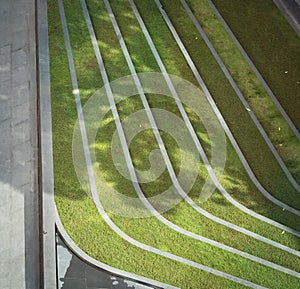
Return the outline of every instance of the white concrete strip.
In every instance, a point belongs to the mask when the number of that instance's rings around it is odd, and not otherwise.
[[[139,94],[144,107],[151,126],[153,132],[166,165],[170,176],[174,184],[180,186],[170,160],[168,154],[164,145],[151,110],[143,90],[142,85],[138,77],[136,72],[132,61],[127,48],[120,30],[115,18],[113,12],[109,3],[107,0],[104,0],[105,5],[109,15],[122,50],[131,73]],[[127,143],[122,143],[122,145],[127,145]],[[127,161],[133,162],[131,159]],[[134,165],[130,163],[130,167]],[[131,181],[135,182],[135,178]],[[139,190],[140,192],[140,187]]]
[[[180,111],[181,111],[185,120],[187,120],[187,125],[190,129],[191,125],[187,116],[183,108],[176,91],[157,51],[149,33],[133,1],[134,0],[129,0],[129,1],[137,19],[155,58],[163,74],[171,92],[175,99]],[[295,255],[300,257],[300,252],[297,251],[266,238],[247,230],[236,225],[228,222],[213,215],[207,212],[200,207],[195,204],[192,199],[190,199],[188,195],[182,195],[186,201],[192,206],[201,214],[214,221],[237,231],[245,234],[266,243],[281,249]],[[196,141],[194,142],[197,143],[199,138],[195,137]],[[200,155],[202,150],[200,144],[199,149],[200,147]],[[192,135],[194,135],[193,131],[190,130]]]
[[[270,194],[260,183],[257,179],[255,175],[249,165],[244,155],[238,145],[228,126],[223,127],[226,134],[230,140],[242,163],[247,173],[252,181],[261,193],[268,199],[272,202],[280,207],[285,209],[299,216],[300,216],[300,211],[280,201]],[[188,14],[210,50],[217,62],[232,86],[238,96],[244,98],[244,97],[232,77],[230,73],[223,62],[210,41],[193,13],[188,5],[185,0],[180,0],[183,6]]]
[[[247,208],[239,203],[230,196],[221,185],[218,180],[213,170],[209,164],[209,162],[204,152],[198,139],[193,138],[198,149],[200,153],[201,149],[202,151],[201,156],[212,180],[223,196],[231,203],[244,212],[260,220],[277,227],[283,230],[287,231],[296,236],[300,237],[300,232],[277,222],[259,214]],[[166,13],[162,7],[159,0],[154,0],[170,30],[191,69],[203,91],[206,97],[218,118],[222,126],[225,127],[226,124],[224,119],[217,107],[212,97],[198,71],[190,56],[187,51],[178,35],[174,27]],[[190,131],[192,136],[194,131]]]
[[[62,0],[58,0],[59,9],[65,41],[68,58],[70,72],[73,88],[73,92],[75,99],[78,118],[83,145],[85,158],[86,162],[90,185],[90,190],[95,192],[96,187],[90,154],[88,147],[88,141],[86,135],[86,130],[84,122],[84,117],[82,111],[82,107],[80,97],[77,80],[74,62],[72,52],[69,35],[66,20],[63,3]]]
[[[167,252],[158,249],[144,244],[135,240],[123,232],[120,228],[116,226],[106,213],[99,199],[96,188],[94,176],[91,166],[91,162],[87,138],[82,111],[80,97],[78,101],[79,94],[75,95],[79,120],[82,124],[82,126],[80,125],[82,135],[84,151],[87,162],[87,166],[92,196],[95,204],[102,217],[114,232],[130,243],[140,248],[145,250],[191,266],[207,272],[250,287],[253,288],[266,288],[251,282],[203,265]],[[105,87],[108,96],[111,100],[112,108],[114,116],[116,115],[115,121],[118,129],[118,132],[122,130],[120,120],[118,116],[118,113],[114,104],[113,95],[109,84],[108,79],[96,39],[88,12],[85,1],[81,0],[82,6],[94,48],[97,55],[97,60],[101,60],[101,63],[98,63],[104,81],[106,78]],[[62,0],[58,0],[64,33],[69,62],[70,70],[74,90],[78,89],[77,80],[70,43],[64,10]],[[125,137],[123,140],[121,133],[121,140],[125,141]],[[123,148],[124,151],[127,145]]]
[[[215,6],[211,0],[207,0],[208,4],[210,5],[216,16],[219,20],[237,47],[240,51],[247,62],[257,77],[263,85],[271,99],[272,99],[274,103],[280,112],[287,122],[297,138],[300,140],[300,134],[296,127],[287,114],[268,85],[261,74],[256,67],[246,52],[238,40],[233,33],[228,25]]]
[[[170,160],[160,135],[156,124],[142,87],[141,83],[137,75],[132,61],[124,40],[121,32],[116,20],[114,14],[108,1],[104,0],[105,4],[116,34],[129,67],[143,104],[152,128],[154,134],[158,143],[162,154],[164,159],[172,181],[176,188],[179,186],[179,190],[183,190],[179,184],[174,171]],[[283,272],[294,276],[300,278],[300,273],[294,271],[257,257],[244,252],[222,244],[218,242],[212,240],[190,232],[179,227],[174,224],[160,215],[158,211],[155,210],[144,195],[139,185],[137,183],[136,190],[137,188],[137,193],[143,204],[153,212],[153,215],[157,217],[161,222],[174,230],[187,236],[217,247],[236,254],[251,260]],[[126,146],[128,150],[127,143],[122,145]],[[122,129],[121,125],[119,129]],[[131,164],[132,162],[131,158],[130,160]]]

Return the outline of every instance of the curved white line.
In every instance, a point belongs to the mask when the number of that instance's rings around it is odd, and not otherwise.
[[[151,124],[152,129],[160,148],[167,166],[169,172],[173,182],[174,184],[176,176],[172,166],[168,155],[158,130],[153,116],[145,95],[142,86],[138,77],[135,70],[134,66],[127,48],[123,37],[118,25],[111,7],[108,1],[104,0],[105,5],[109,15],[119,41],[123,52],[137,88],[141,99],[148,117]],[[244,252],[222,244],[220,243],[190,232],[179,227],[163,217],[153,207],[144,195],[138,183],[134,187],[139,197],[148,210],[155,216],[163,223],[174,230],[181,233],[185,235],[233,253],[237,254],[251,260],[294,276],[300,278],[300,273],[296,272],[260,258],[254,256]],[[122,141],[122,146],[124,146],[126,150],[130,151],[129,150],[127,142],[123,143]],[[130,163],[130,167],[133,167],[132,160],[130,156],[130,160],[127,160],[127,163]],[[116,123],[116,124],[120,130],[123,130],[121,123]],[[132,181],[133,185],[135,183],[136,177]],[[179,190],[182,190],[181,186]]]
[[[263,137],[280,166],[285,173],[289,180],[297,191],[300,192],[300,187],[286,166],[270,139],[252,110],[248,110],[250,116],[260,133]],[[196,25],[198,30],[202,36],[209,48],[221,69],[235,91],[240,100],[246,108],[250,108],[249,104],[241,92],[227,69],[221,59],[213,48],[211,44],[209,44],[203,36],[204,32],[203,30],[202,34],[199,29],[200,25]],[[295,135],[299,140],[299,132]],[[181,0],[181,2],[186,4],[186,2]],[[273,98],[272,99],[275,105],[276,105]]]
[[[266,243],[291,253],[297,256],[300,256],[300,252],[292,249],[294,251],[292,252],[289,251],[290,248],[284,246],[267,238],[261,236],[231,223],[217,217],[207,212],[193,202],[193,201],[189,196],[185,194],[183,196],[188,203],[201,214],[210,219],[225,226],[240,232]],[[143,21],[133,1],[134,0],[129,0],[129,1],[143,32],[154,55],[169,87],[171,92],[175,96],[176,104],[179,97],[176,97],[177,93],[174,87],[162,62],[153,42]],[[178,108],[185,114],[185,111],[182,106]]]
[[[163,8],[159,0],[154,0],[170,30],[179,47],[187,61],[187,62],[196,78],[199,84],[210,102],[214,102],[214,101],[209,92],[196,67],[184,46],[177,33],[169,18]],[[300,187],[291,174],[287,168],[264,130],[254,114],[249,108],[249,106],[246,100],[240,98],[240,99],[249,113],[250,117],[251,117],[257,128],[269,147],[279,165],[286,175],[290,182],[299,193],[300,191]],[[219,111],[215,111],[216,115],[220,115]],[[217,109],[216,104],[214,110]]]
[[[56,205],[55,207],[55,222],[58,234],[60,234],[66,245],[70,250],[84,262],[102,270],[104,270],[116,275],[118,275],[123,278],[128,278],[134,281],[138,282],[142,282],[148,285],[166,289],[181,289],[176,287],[151,279],[129,272],[110,266],[97,260],[93,258],[87,254],[80,248],[76,244],[68,234],[64,227],[62,223]]]
[[[271,245],[290,253],[300,257],[300,252],[269,239],[254,233],[224,220],[214,216],[204,210],[196,204],[193,201],[181,188],[180,190],[180,185],[176,186],[179,188],[181,196],[196,210],[200,213],[208,218],[237,231],[241,232],[254,238]],[[82,6],[90,34],[93,46],[96,56],[101,74],[103,77],[106,89],[110,90],[111,96],[112,94],[111,89],[110,89],[109,82],[98,45],[97,41],[90,18],[85,2],[81,0]],[[134,168],[132,164],[128,148],[125,152],[126,159],[130,165],[129,169],[132,176],[133,184],[137,191],[139,191],[138,183]],[[117,111],[114,104],[113,98],[109,97],[113,113],[115,114],[116,118],[118,118]],[[124,145],[123,148],[127,147],[126,139],[125,138],[124,133],[120,130],[121,137],[121,141]],[[153,209],[149,206],[147,206],[148,210],[153,212]],[[123,127],[119,123],[116,128]],[[120,38],[120,33],[117,37]]]
[[[113,222],[106,213],[100,202],[97,192],[89,149],[87,138],[79,93],[75,92],[76,105],[80,127],[87,166],[90,185],[93,200],[101,216],[114,232],[128,242],[142,249],[179,262],[226,279],[254,288],[266,288],[259,285],[215,269],[203,265],[181,257],[158,249],[137,241],[126,234],[117,226]],[[78,89],[76,73],[72,53],[63,5],[62,0],[58,0],[63,29],[66,45],[71,76],[74,89]],[[105,86],[106,91],[111,103],[113,112],[118,129],[121,123],[115,106],[113,102],[111,102],[113,95],[108,80],[105,68],[102,62],[101,69],[101,73],[104,79],[106,79]],[[88,26],[91,28],[91,24],[86,5],[85,0],[81,0],[81,2],[85,15]],[[95,36],[93,33],[93,46],[97,44]],[[121,139],[125,140],[122,135],[122,130],[119,129]],[[98,56],[102,61],[101,57],[99,47],[98,50]]]
[[[200,213],[205,216],[219,223],[250,236],[261,241],[276,247],[284,251],[288,252],[297,256],[300,256],[300,252],[297,251],[281,244],[269,239],[254,233],[245,229],[230,223],[212,215],[204,210],[198,206],[185,194],[185,198],[188,203],[192,206]],[[86,19],[91,36],[92,43],[95,51],[100,70],[102,72],[103,78],[105,83],[108,83],[108,78],[105,69],[97,42],[89,16],[87,9],[84,2],[82,2],[83,7],[85,14]],[[91,179],[92,170],[88,168],[88,172]],[[68,44],[67,47],[71,53],[71,47],[68,48]],[[78,90],[77,85],[73,87]],[[105,85],[106,88],[109,89],[108,85]],[[113,107],[112,110],[114,112],[116,111]],[[74,59],[71,59],[72,64]],[[83,131],[86,129],[84,128],[81,130]],[[91,164],[88,166],[91,167]],[[89,150],[88,153],[89,155]],[[89,159],[91,158],[86,158]],[[88,164],[88,159],[87,162]]]
[[[165,68],[152,41],[150,36],[135,6],[134,5],[133,1],[129,1],[131,4],[141,27],[146,37],[152,51],[157,61],[169,87],[178,107],[185,122],[188,128],[196,146],[201,156],[208,171],[216,186],[227,199],[236,206],[240,209],[247,213],[268,223],[278,227],[284,230],[284,226],[290,233],[300,236],[299,232],[275,221],[269,219],[256,213],[241,205],[232,198],[225,190],[221,185],[218,180],[211,167],[203,149],[190,122],[186,113],[180,101],[176,91],[169,77],[168,76]],[[186,194],[185,194],[175,178],[172,178],[173,173],[171,176],[173,182],[177,189],[184,198],[186,198]]]

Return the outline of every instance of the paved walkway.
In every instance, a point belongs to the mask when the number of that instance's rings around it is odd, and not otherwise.
[[[37,180],[36,175],[37,159],[36,92],[35,51],[35,23],[34,0],[0,0],[0,192],[1,196],[0,201],[0,289],[13,288],[29,288],[33,289],[39,288],[38,231],[37,198]]]

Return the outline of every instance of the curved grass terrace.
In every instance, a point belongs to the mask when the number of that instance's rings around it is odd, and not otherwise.
[[[75,174],[72,157],[72,146],[73,128],[77,118],[76,107],[58,6],[56,1],[49,1],[49,23],[54,159],[56,205],[65,228],[74,241],[89,255],[109,265],[183,288],[242,288],[247,286],[145,250],[131,244],[116,234],[101,217],[92,200],[83,190]],[[164,218],[181,228],[289,269],[295,273],[288,274],[269,266],[264,265],[175,231],[155,217],[132,219],[107,213],[110,218],[125,234],[141,243],[268,288],[297,288],[299,281],[300,256],[278,248],[208,219],[190,206],[189,202],[183,201],[172,209],[162,214]],[[300,197],[279,166],[205,44],[179,1],[162,1],[163,6],[197,67],[225,120],[257,178],[268,192],[281,201],[300,210]],[[236,82],[246,96],[256,93],[256,99],[264,99],[264,110],[258,101],[248,101],[295,179],[299,180],[299,164],[296,157],[289,160],[291,151],[297,155],[299,146],[284,120],[278,113],[255,77],[249,70],[241,56],[234,52],[226,54],[225,50],[235,51],[228,37],[205,1],[188,1],[211,41],[216,47],[228,69],[232,71]],[[251,210],[296,230],[300,231],[300,218],[267,200],[251,181],[232,145],[227,139],[227,154],[225,170],[220,181],[225,190],[237,201]],[[101,87],[103,83],[80,2],[81,1],[63,1],[82,104]],[[295,250],[300,251],[300,238],[248,215],[234,206],[217,191],[204,203],[199,202],[199,194],[208,175],[205,165],[200,161],[198,177],[189,195],[192,201],[211,214]],[[135,1],[137,7],[168,73],[180,76],[198,86],[198,84],[153,1]],[[103,1],[88,0],[86,2],[105,67],[110,81],[131,74],[128,67]],[[160,71],[128,1],[109,1],[137,72]],[[138,197],[131,181],[121,176],[113,164],[110,145],[116,128],[113,115],[109,112],[99,127],[95,145],[96,149],[97,165],[108,183],[124,195]],[[129,146],[134,166],[141,171],[149,169],[149,153],[158,147],[152,130],[148,129],[137,135]],[[193,113],[192,108],[185,107],[187,113],[200,142],[210,160],[210,141],[201,120]],[[156,181],[139,185],[148,198],[171,186],[172,181],[166,169]],[[162,108],[182,118],[174,100],[169,97],[148,94],[147,100],[151,108]],[[180,149],[170,135],[160,132],[176,176],[180,168]],[[138,95],[119,103],[117,107],[121,120],[144,108]],[[271,120],[273,115],[284,130],[286,141],[283,146]],[[300,41],[292,35],[290,40],[296,47]],[[286,21],[280,16],[278,23]],[[282,23],[283,29],[288,27]]]

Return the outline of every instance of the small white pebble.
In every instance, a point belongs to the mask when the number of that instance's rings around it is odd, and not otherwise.
[[[289,73],[287,72],[289,71],[285,71],[285,74]]]

